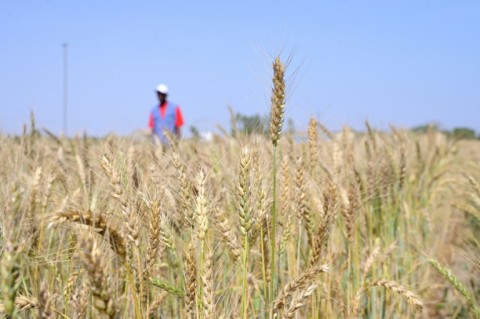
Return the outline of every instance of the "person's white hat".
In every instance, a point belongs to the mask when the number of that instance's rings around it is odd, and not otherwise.
[[[161,84],[156,87],[156,91],[160,93],[167,94],[168,92],[168,88],[165,84]]]

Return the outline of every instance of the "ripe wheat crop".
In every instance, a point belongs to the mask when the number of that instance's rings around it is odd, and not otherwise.
[[[274,63],[270,132],[269,136],[251,135],[217,136],[210,142],[192,140],[174,141],[167,150],[143,141],[113,136],[97,139],[87,137],[68,139],[50,134],[39,134],[34,124],[20,137],[0,136],[0,188],[0,250],[0,313],[7,318],[407,318],[478,317],[479,263],[478,229],[471,225],[480,225],[480,179],[478,142],[455,141],[436,131],[420,134],[394,128],[388,133],[377,131],[367,124],[365,133],[355,133],[347,128],[335,133],[330,131],[315,118],[311,119],[304,139],[282,132],[285,103],[284,67],[279,58]],[[470,261],[461,260],[461,247],[470,247]]]

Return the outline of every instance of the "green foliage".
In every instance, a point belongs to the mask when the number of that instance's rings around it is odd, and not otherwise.
[[[476,134],[475,131],[469,128],[463,127],[458,127],[453,130],[451,134],[454,138],[459,139],[474,139],[476,138]]]
[[[247,135],[255,134],[259,134],[268,135],[268,117],[259,114],[251,115],[246,115],[239,113],[235,113],[235,124],[237,128],[238,132],[241,132]]]
[[[426,133],[430,131],[440,131],[439,125],[434,123],[429,123],[431,124],[426,124],[413,127],[411,130],[412,132],[417,133]]]
[[[292,118],[288,118],[287,121],[287,133],[291,135],[295,135],[297,131],[296,127],[295,122]]]
[[[191,127],[190,125],[190,132],[193,139],[200,139],[200,133],[197,127],[192,125]]]
[[[412,128],[411,131],[415,133],[422,134],[430,132],[443,132],[448,136],[457,139],[473,139],[477,138],[476,136],[476,132],[472,129],[465,127],[459,127],[455,128],[451,131],[446,130],[442,130],[438,124],[432,123],[430,124],[426,124],[417,126]]]
[[[258,134],[268,136],[269,132],[269,116],[258,114],[251,115],[247,115],[239,113],[234,113],[233,116],[234,127],[232,127],[232,134],[235,134],[235,132],[239,132],[247,135]],[[287,127],[286,132],[290,134],[296,134],[296,128],[294,120],[288,117],[287,122]]]

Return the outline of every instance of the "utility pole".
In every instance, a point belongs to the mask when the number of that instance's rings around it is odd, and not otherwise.
[[[67,61],[68,55],[68,43],[63,43],[64,63],[64,79],[63,83],[64,87],[63,94],[63,135],[67,137],[67,105],[68,101],[67,96],[68,91],[67,90],[67,79],[68,79],[67,75],[68,67],[67,69],[68,63],[68,59]]]

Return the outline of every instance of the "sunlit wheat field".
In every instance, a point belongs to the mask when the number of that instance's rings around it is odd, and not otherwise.
[[[283,65],[277,59],[274,63],[271,116],[267,135],[244,134],[235,130],[214,137],[212,141],[192,139],[171,140],[169,148],[156,145],[149,139],[134,139],[112,135],[101,138],[83,137],[67,138],[36,129],[34,119],[21,136],[0,136],[0,183],[1,312],[5,318],[479,318],[480,262],[480,143],[475,140],[457,140],[433,129],[421,134],[394,127],[388,132],[380,131],[366,123],[364,131],[356,132],[347,128],[333,133],[313,116],[303,137],[282,130],[284,107]]]

